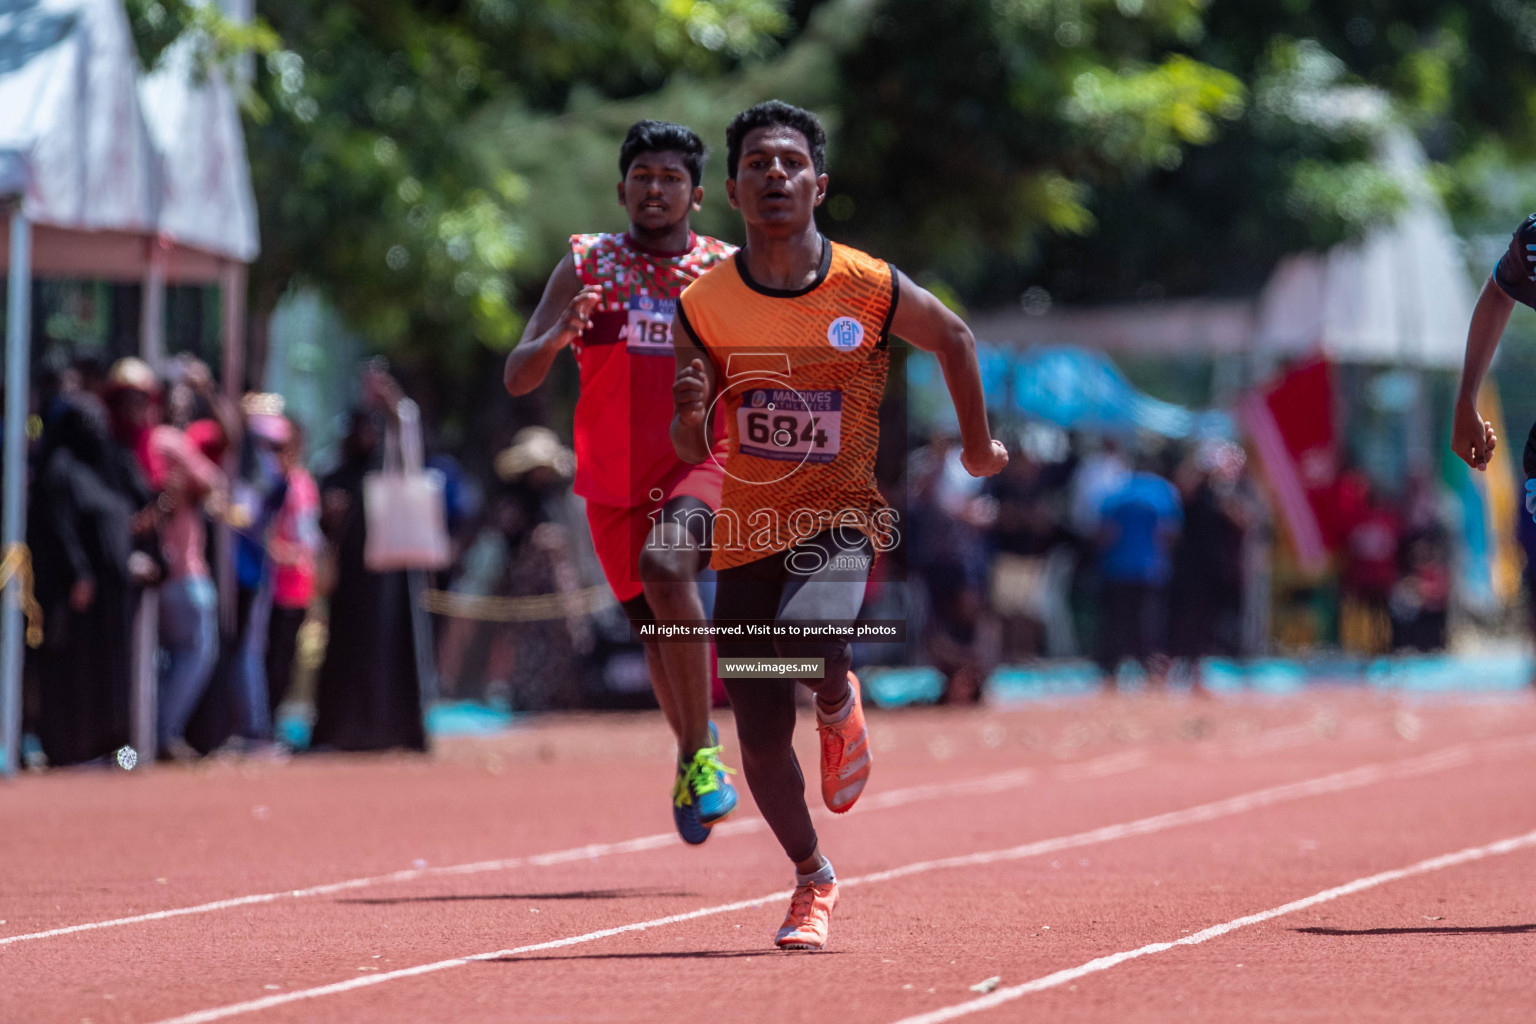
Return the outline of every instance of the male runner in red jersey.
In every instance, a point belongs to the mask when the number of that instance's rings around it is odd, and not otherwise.
[[[539,387],[559,352],[569,345],[579,365],[581,391],[575,412],[576,493],[584,498],[594,544],[609,584],[633,624],[705,619],[695,579],[709,559],[711,517],[720,500],[722,473],[718,460],[692,466],[678,459],[668,439],[673,372],[672,321],[678,295],[695,277],[734,252],[734,246],[690,231],[689,218],[702,200],[703,143],[691,129],[665,122],[641,121],[631,127],[620,149],[618,198],[631,220],[627,233],[572,235],[570,252],[556,267],[517,347],[507,357],[504,383],[514,396]],[[678,743],[678,768],[673,790],[673,818],[681,836],[692,845],[706,841],[712,825],[734,810],[738,797],[727,781],[710,715],[711,663],[708,642],[645,642],[645,650],[654,692]]]
[[[824,238],[813,215],[826,196],[825,133],[815,114],[772,100],[737,115],[727,131],[728,196],[745,220],[747,246],[688,287],[679,301],[673,442],[683,460],[708,465],[717,457],[707,428],[710,408],[729,425],[727,476],[715,528],[714,566],[719,572],[714,617],[722,656],[821,660],[822,676],[798,679],[728,678],[746,778],[760,811],[796,869],[796,888],[775,944],[784,949],[823,948],[839,890],[831,863],[820,852],[792,742],[797,682],[814,692],[820,737],[822,800],[836,814],[852,808],[870,772],[870,748],[847,639],[728,639],[725,631],[768,620],[789,628],[849,627],[857,618],[874,554],[888,546],[894,519],[875,486],[874,467],[891,335],[936,354],[957,412],[965,469],[975,476],[995,475],[1007,462],[1006,449],[991,438],[972,334],[961,319],[890,264]]]

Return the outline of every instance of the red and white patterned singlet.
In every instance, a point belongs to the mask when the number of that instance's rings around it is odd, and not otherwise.
[[[576,234],[569,240],[579,280],[603,290],[590,326],[572,346],[580,371],[580,394],[574,416],[574,438],[577,466],[574,491],[590,501],[613,506],[643,505],[650,490],[681,465],[670,442],[675,366],[671,332],[678,296],[697,277],[735,252],[734,246],[710,237],[691,235],[688,252],[667,254],[644,249],[626,234]]]

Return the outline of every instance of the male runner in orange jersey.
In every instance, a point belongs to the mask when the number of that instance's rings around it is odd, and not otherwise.
[[[505,362],[505,384],[513,395],[525,394],[541,385],[558,353],[569,345],[579,365],[581,390],[574,418],[576,465],[575,492],[584,498],[596,551],[612,590],[633,623],[704,619],[696,578],[708,559],[712,512],[719,504],[722,474],[717,460],[693,466],[679,461],[668,440],[673,372],[672,319],[678,295],[699,273],[735,252],[729,244],[690,232],[689,219],[702,200],[703,142],[682,125],[644,120],[631,127],[620,150],[618,198],[631,220],[627,234],[572,235],[570,253],[557,265],[519,343]],[[735,809],[737,793],[726,781],[710,712],[712,672],[708,642],[644,643],[655,695],[678,742],[678,767],[673,789],[673,820],[685,842],[704,843],[711,826]]]
[[[728,197],[745,219],[747,246],[687,287],[679,303],[672,440],[681,458],[695,464],[713,461],[709,416],[726,421],[729,437],[722,502],[716,523],[713,563],[719,574],[714,619],[722,631],[760,622],[848,625],[856,620],[874,554],[889,544],[895,520],[873,483],[879,419],[891,334],[937,355],[958,414],[965,468],[975,476],[995,475],[1007,462],[1006,448],[990,436],[973,337],[963,321],[891,265],[824,238],[815,226],[814,209],[826,198],[825,131],[812,113],[773,100],[739,114],[728,128]],[[795,866],[797,887],[775,944],[787,950],[824,947],[838,888],[832,866],[819,850],[792,741],[796,682],[816,692],[823,800],[835,814],[851,809],[869,777],[870,749],[847,639],[724,639],[717,644],[721,656],[821,658],[822,676],[795,680],[727,677],[748,783],[761,812]]]

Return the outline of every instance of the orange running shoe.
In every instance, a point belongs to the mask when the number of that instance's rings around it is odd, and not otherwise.
[[[841,722],[825,723],[817,713],[821,745],[822,793],[826,807],[834,813],[844,813],[854,805],[868,781],[871,764],[871,753],[861,702],[859,680],[850,670],[848,674],[852,706]]]
[[[786,950],[818,950],[825,946],[828,936],[830,915],[837,902],[838,884],[834,882],[798,886],[793,893],[788,913],[776,936],[776,946]]]

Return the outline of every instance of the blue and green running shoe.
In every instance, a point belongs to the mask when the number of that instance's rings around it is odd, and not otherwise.
[[[674,821],[680,836],[691,845],[702,844],[708,837],[712,826],[729,815],[737,806],[738,798],[734,787],[725,779],[726,774],[735,774],[718,759],[722,751],[715,726],[710,724],[710,737],[713,745],[696,751],[690,761],[679,765],[673,791]]]

